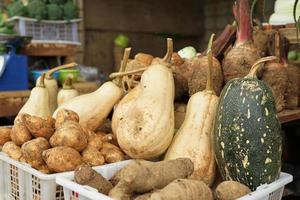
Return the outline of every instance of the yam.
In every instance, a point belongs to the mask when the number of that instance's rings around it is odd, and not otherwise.
[[[4,144],[2,148],[2,152],[5,153],[11,158],[15,160],[20,160],[22,156],[21,148],[14,143],[15,142],[9,141]]]
[[[40,117],[36,116],[32,116],[28,114],[23,114],[22,116],[22,120],[24,124],[31,134],[35,137],[43,137],[47,139],[49,139],[53,134],[55,130],[54,127],[55,120],[52,117],[48,117],[44,119]]]
[[[246,195],[252,191],[246,186],[238,182],[234,181],[224,181],[218,185],[215,191],[215,196],[217,200],[234,200]]]
[[[114,148],[102,148],[101,150],[101,154],[104,156],[106,164],[107,163],[113,163],[125,160],[125,156],[123,152],[120,150],[118,150]]]
[[[66,121],[70,121],[79,122],[79,115],[75,112],[71,110],[65,109],[61,109],[57,112],[55,124],[55,128],[57,129]]]
[[[50,144],[49,143],[46,139],[42,137],[38,137],[23,144],[21,148],[22,152],[23,159],[24,159],[26,163],[30,164],[32,167],[37,169],[38,168],[43,165],[45,165],[45,162],[43,161],[42,154],[43,151],[48,149],[50,148]]]
[[[289,109],[294,109],[298,107],[298,103],[300,106],[300,98],[299,100],[300,92],[300,68],[296,66],[292,65],[288,65],[286,69],[287,71],[288,77],[287,90],[285,96],[286,104],[286,108]]]
[[[186,179],[178,179],[167,185],[167,186],[160,190],[155,191],[152,193],[140,196],[134,199],[137,200],[159,200],[157,199],[164,200],[176,200],[180,199],[189,200],[212,200],[214,199],[211,190],[204,182],[196,180]]]
[[[99,166],[104,164],[105,163],[105,159],[103,155],[101,154],[99,150],[93,147],[87,147],[82,153],[82,159],[83,161],[91,166]]]
[[[107,180],[100,174],[98,173],[89,166],[85,165],[79,165],[75,170],[74,174],[74,178],[75,182],[82,185],[86,185],[94,188],[98,190],[98,192],[102,193],[107,195],[112,188],[113,187],[111,183]]]
[[[88,142],[87,137],[84,131],[81,127],[78,122],[70,121],[65,121],[67,122],[63,123],[61,127],[57,129],[50,139],[49,141],[52,147],[61,146],[65,146],[73,148],[78,151],[80,152],[84,150],[87,146]]]
[[[10,137],[11,132],[11,128],[9,127],[0,127],[0,145],[4,145],[6,142],[11,141],[11,135]]]
[[[27,128],[24,124],[20,122],[21,123],[14,123],[16,124],[12,127],[11,134],[11,139],[15,144],[20,146],[26,142],[32,139],[32,136]]]
[[[43,159],[46,163],[49,169],[54,172],[61,172],[70,171],[74,170],[77,166],[83,164],[83,162],[81,156],[78,151],[72,148],[64,146],[58,146],[60,147],[56,147],[43,151],[42,155]]]

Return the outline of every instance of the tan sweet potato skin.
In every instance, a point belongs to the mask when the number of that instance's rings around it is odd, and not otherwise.
[[[6,142],[11,141],[11,137],[10,136],[11,132],[11,128],[9,127],[0,127],[0,145],[4,145]]]
[[[29,131],[23,123],[17,123],[12,127],[11,134],[11,139],[15,144],[20,146],[26,142],[32,139],[32,136]]]
[[[92,166],[96,166],[103,165],[105,163],[105,159],[103,155],[101,154],[99,150],[94,148],[95,147],[88,147],[81,153],[83,161],[88,164]]]
[[[56,147],[43,151],[42,156],[48,167],[52,172],[61,172],[70,171],[74,170],[77,166],[83,163],[81,156],[78,151],[72,148],[63,146],[59,146],[61,147]]]
[[[84,150],[87,146],[88,142],[88,140],[84,131],[81,127],[78,122],[70,121],[65,121],[67,122],[63,123],[61,127],[55,131],[55,132],[52,136],[49,141],[52,147],[61,146],[67,146],[73,148],[78,151],[80,152]]]
[[[55,124],[55,128],[57,129],[62,126],[62,124],[66,121],[70,121],[79,122],[79,117],[77,113],[71,110],[65,109],[61,109],[57,112]]]
[[[24,159],[26,163],[30,164],[33,168],[39,168],[43,165],[45,165],[45,162],[43,161],[42,154],[43,151],[48,149],[50,148],[50,144],[49,143],[46,139],[42,137],[38,137],[38,138],[31,140],[23,144],[21,148],[22,152],[23,159]]]
[[[41,118],[42,117],[32,116],[27,114],[23,114],[22,116],[22,120],[24,124],[31,134],[35,137],[43,137],[47,139],[49,139],[53,134],[55,130],[54,127],[55,120],[53,118],[49,117],[45,119]]]
[[[83,185],[87,185],[94,188],[98,190],[98,192],[102,193],[107,195],[108,193],[112,188],[112,184],[98,173],[89,166],[85,165],[80,165],[82,166],[78,166],[75,170],[74,177],[75,182],[76,182]]]
[[[9,141],[4,144],[2,148],[2,152],[6,153],[9,157],[15,160],[20,160],[22,156],[21,148],[14,143],[15,142]]]
[[[243,196],[251,192],[251,190],[246,186],[238,182],[234,181],[224,181],[218,185],[215,191],[215,196],[217,200],[233,200]]]

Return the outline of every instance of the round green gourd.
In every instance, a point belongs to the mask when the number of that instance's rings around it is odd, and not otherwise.
[[[260,59],[254,64],[250,72],[246,77],[234,79],[227,83],[220,96],[220,101],[215,126],[215,136],[216,160],[221,174],[224,180],[232,180],[240,182],[248,186],[251,190],[255,190],[259,186],[263,184],[272,182],[278,178],[281,170],[282,139],[281,132],[281,126],[276,114],[275,102],[270,89],[264,82],[257,79],[256,74],[259,64],[275,58],[273,56]]]

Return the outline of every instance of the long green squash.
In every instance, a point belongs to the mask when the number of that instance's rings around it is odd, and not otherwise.
[[[215,126],[215,142],[216,160],[221,174],[225,180],[233,180],[238,181],[246,185],[253,190],[265,183],[270,183],[277,179],[280,173],[281,167],[282,140],[281,131],[281,126],[277,118],[276,113],[275,102],[270,89],[264,82],[257,79],[256,73],[261,64],[267,61],[277,59],[273,56],[260,59],[253,65],[247,77],[234,79],[227,83],[221,94]]]

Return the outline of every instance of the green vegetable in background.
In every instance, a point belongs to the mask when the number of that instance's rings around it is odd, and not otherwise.
[[[191,46],[187,46],[189,47],[186,47],[182,49],[179,51],[178,50],[178,54],[181,55],[179,56],[186,59],[190,59],[196,56],[197,53],[195,48]]]
[[[47,7],[45,3],[41,0],[30,0],[28,4],[28,11],[29,17],[39,19],[37,20],[46,19],[47,15]]]
[[[295,51],[289,51],[288,54],[288,60],[297,60],[298,56],[297,52]]]
[[[115,45],[120,47],[125,48],[128,46],[129,42],[129,38],[126,36],[122,34],[120,34],[115,38],[114,43]]]
[[[63,15],[65,20],[69,20],[74,19],[78,17],[78,9],[76,5],[74,4],[73,0],[69,0],[64,4],[63,9]]]
[[[61,6],[57,4],[51,3],[47,5],[47,9],[48,17],[49,20],[59,20],[63,18],[63,11]]]
[[[15,1],[8,5],[7,8],[8,15],[9,17],[18,16],[26,16],[27,14],[27,9],[20,0],[15,0]]]
[[[59,5],[65,4],[66,0],[50,0],[48,1],[52,4],[61,4]]]

